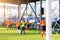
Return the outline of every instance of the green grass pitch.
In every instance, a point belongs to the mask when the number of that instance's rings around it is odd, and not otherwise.
[[[16,32],[18,31],[12,28],[12,30],[6,30],[6,28],[2,27],[0,27],[0,40],[46,40],[46,37],[41,37],[41,31],[39,35],[36,30],[30,30],[25,34],[19,34]],[[55,40],[60,40],[60,34],[55,35],[57,34],[53,34],[52,39]]]

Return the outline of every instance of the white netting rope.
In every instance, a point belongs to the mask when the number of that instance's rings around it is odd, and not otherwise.
[[[59,33],[60,29],[60,25],[56,20],[54,24],[52,27],[52,31],[57,34]],[[53,10],[52,8],[52,12],[51,16],[53,20],[53,16],[55,16],[57,19],[57,13],[56,15],[55,10],[58,8],[56,7],[60,4],[57,3],[54,8]],[[54,0],[51,2],[56,1],[60,1],[58,0]]]
[[[59,31],[60,31],[60,24],[58,24],[57,22],[55,23],[54,26],[53,26],[52,31],[55,33],[58,34]],[[58,25],[56,26],[56,25]],[[58,27],[57,26],[58,26]],[[57,28],[56,28],[57,27]]]

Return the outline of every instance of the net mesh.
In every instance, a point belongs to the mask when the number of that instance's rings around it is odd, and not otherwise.
[[[60,25],[59,14],[59,0],[53,0],[52,3],[52,7],[53,7],[51,16],[53,17],[51,18],[55,20],[53,21],[52,22],[52,29],[53,33],[58,34],[60,31]],[[55,3],[57,4],[54,4]]]

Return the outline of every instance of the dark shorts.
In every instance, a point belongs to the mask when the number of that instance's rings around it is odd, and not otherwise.
[[[27,27],[28,29],[30,25],[27,25]]]
[[[12,26],[10,25],[7,27],[10,28]]]
[[[46,30],[46,26],[42,26],[42,30],[45,31]]]
[[[17,28],[20,29],[20,26]]]
[[[25,27],[22,27],[22,30],[25,30]]]
[[[10,26],[12,27],[12,23]]]

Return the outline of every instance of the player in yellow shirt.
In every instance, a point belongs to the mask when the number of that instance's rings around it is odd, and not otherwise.
[[[21,34],[24,32],[25,35],[25,30],[26,24],[24,20],[22,20],[21,25]]]

